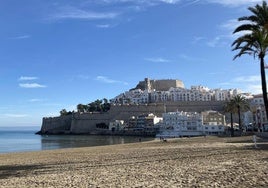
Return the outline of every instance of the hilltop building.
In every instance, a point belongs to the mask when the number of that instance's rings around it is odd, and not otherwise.
[[[179,80],[151,80],[145,77],[145,80],[141,82],[134,88],[121,94],[110,100],[111,104],[143,104],[154,103],[177,102],[184,101],[188,102],[197,101],[224,101],[229,100],[235,96],[240,94],[248,98],[252,96],[249,94],[243,94],[240,90],[236,89],[210,89],[206,87],[202,86],[193,86],[189,89],[185,88],[183,82]]]

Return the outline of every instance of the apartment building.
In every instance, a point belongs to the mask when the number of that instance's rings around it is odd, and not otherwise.
[[[228,89],[224,90],[220,89],[210,89],[206,87],[202,86],[193,86],[189,89],[178,87],[172,87],[167,90],[157,91],[159,90],[145,89],[146,90],[138,89],[134,89],[121,94],[110,100],[111,103],[116,104],[142,104],[153,103],[164,102],[190,101],[188,102],[195,101],[224,101],[229,100],[236,95],[242,93],[237,89]]]

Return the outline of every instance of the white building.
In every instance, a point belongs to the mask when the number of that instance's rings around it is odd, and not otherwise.
[[[174,137],[191,136],[214,135],[216,135],[223,134],[225,130],[225,116],[217,112],[213,111],[209,111],[201,114],[196,112],[174,112],[164,113],[163,116],[163,122],[160,129],[160,134],[157,135],[157,137]],[[206,120],[204,125],[203,119],[207,119]]]
[[[204,133],[206,135],[218,135],[223,134],[225,130],[225,126],[223,125],[203,125]]]
[[[163,114],[163,124],[162,124],[160,136],[167,137],[171,137],[190,136],[198,136],[203,135],[202,117],[201,114],[194,112],[169,112]]]
[[[261,131],[268,131],[268,123],[266,115],[266,112],[263,99],[263,95],[261,94],[258,95],[254,95],[250,105],[251,105],[252,113],[244,113],[244,116],[246,120],[248,120],[252,121],[252,125],[255,126],[251,128],[256,129],[257,129]],[[249,121],[245,121],[247,122],[244,122],[247,127],[249,122]]]
[[[242,92],[237,89],[229,89],[225,90],[219,89],[215,89],[213,90],[203,86],[198,85],[200,86],[192,86],[191,89],[188,89],[180,87],[172,87],[167,91],[159,91],[148,89],[143,90],[139,89],[131,90],[119,95],[113,99],[110,100],[111,103],[116,104],[139,104],[163,102],[170,101],[175,101],[173,102],[180,101],[222,101],[229,100],[233,97],[241,93]],[[251,97],[249,96],[247,95],[247,97]]]

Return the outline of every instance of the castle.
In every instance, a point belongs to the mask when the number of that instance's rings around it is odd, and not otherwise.
[[[163,113],[168,112],[180,111],[195,112],[200,112],[209,110],[213,110],[223,112],[223,106],[226,100],[239,93],[238,89],[230,90],[211,90],[202,86],[192,86],[191,89],[186,89],[182,81],[178,80],[151,80],[145,77],[145,80],[138,83],[136,87],[110,100],[111,104],[111,108],[108,112],[96,113],[79,113],[77,112],[69,115],[56,117],[43,118],[42,126],[39,134],[106,134],[105,130],[99,129],[97,125],[109,125],[110,121],[121,120],[127,121],[131,116],[138,116],[147,113],[152,113],[158,116],[162,116]]]
[[[252,95],[247,93],[243,93],[238,89],[210,89],[206,87],[202,86],[193,86],[189,89],[185,88],[183,82],[179,80],[150,80],[149,78],[145,78],[145,80],[140,82],[136,87],[124,93],[122,93],[110,100],[112,104],[142,104],[174,102],[182,102],[189,101],[187,102],[202,101],[223,101],[230,100],[234,96],[238,95],[238,94],[242,95],[246,98],[252,98]]]

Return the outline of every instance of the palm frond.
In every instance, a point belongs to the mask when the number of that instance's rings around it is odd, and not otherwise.
[[[245,24],[238,26],[233,32],[233,34],[236,33],[243,31],[250,31],[256,29],[256,26],[253,24]]]

